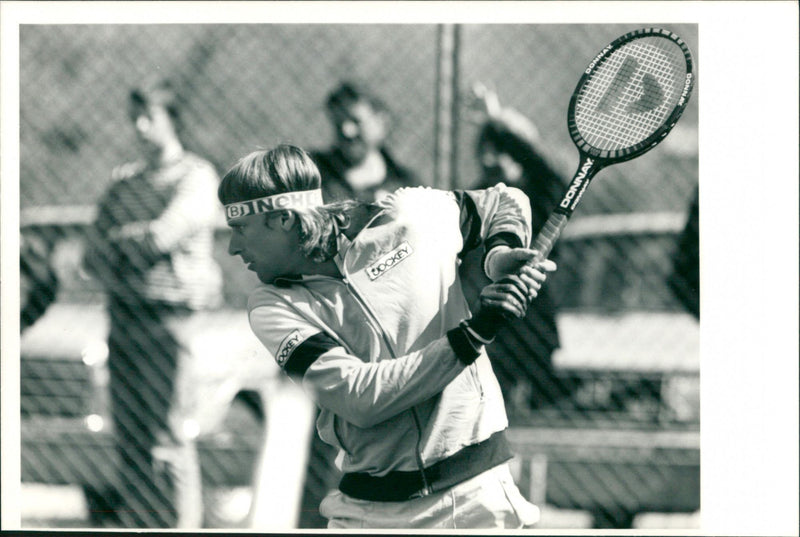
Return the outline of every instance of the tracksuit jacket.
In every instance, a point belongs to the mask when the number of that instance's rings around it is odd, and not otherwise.
[[[376,501],[399,501],[442,490],[500,464],[513,456],[503,435],[508,424],[501,392],[485,350],[463,345],[457,323],[471,316],[457,273],[462,254],[483,244],[486,251],[499,244],[528,247],[531,237],[530,203],[522,191],[500,184],[484,190],[446,192],[425,187],[403,188],[377,203],[383,209],[351,241],[341,234],[336,262],[344,278],[304,276],[259,286],[250,296],[248,306],[251,328],[284,371],[301,381],[321,409],[316,426],[322,440],[340,449],[337,464],[345,474],[339,488],[352,497]]]

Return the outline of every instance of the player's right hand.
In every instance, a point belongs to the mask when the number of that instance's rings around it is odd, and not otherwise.
[[[468,320],[468,325],[483,338],[487,340],[492,340],[500,327],[511,319],[524,317],[530,301],[528,297],[531,292],[521,276],[515,275],[510,275],[484,287],[480,294],[477,306],[471,319]]]
[[[522,277],[517,275],[509,275],[484,287],[481,292],[479,298],[479,311],[492,311],[507,317],[511,316],[520,318],[525,316],[529,302],[528,298],[531,291],[524,281]]]

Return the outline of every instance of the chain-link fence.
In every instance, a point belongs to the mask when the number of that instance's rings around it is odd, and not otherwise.
[[[389,144],[398,161],[413,169],[424,185],[469,189],[480,181],[475,141],[480,126],[467,119],[468,88],[478,80],[494,88],[503,103],[533,120],[540,134],[539,150],[557,173],[569,179],[578,161],[566,128],[566,105],[581,72],[602,46],[638,25],[366,25],[283,24],[165,25],[27,25],[20,27],[20,201],[23,241],[22,302],[33,325],[23,332],[21,393],[23,481],[82,485],[95,523],[101,524],[119,468],[109,434],[106,297],[99,285],[74,271],[100,196],[109,187],[113,167],[138,157],[127,107],[129,89],[154,75],[173,79],[182,98],[185,145],[223,172],[243,154],[286,141],[311,149],[328,146],[333,135],[323,107],[327,92],[343,79],[362,81],[388,104],[393,118]],[[525,495],[542,506],[589,512],[594,526],[628,527],[638,514],[654,511],[695,512],[699,507],[699,405],[696,201],[698,181],[697,102],[696,94],[678,125],[659,147],[641,158],[604,170],[592,185],[554,253],[560,268],[548,282],[547,324],[529,319],[506,328],[491,349],[494,367],[506,395],[517,478]],[[214,255],[224,274],[224,308],[207,314],[192,334],[204,357],[196,372],[197,400],[191,436],[198,441],[206,510],[204,526],[242,526],[245,518],[225,515],[220,491],[250,486],[265,433],[265,392],[281,384],[272,365],[263,365],[263,352],[252,341],[243,311],[248,292],[256,283],[226,251],[227,231],[217,228]],[[329,449],[313,444],[298,518],[300,527],[321,527],[314,503],[336,482]],[[696,25],[663,25],[678,34],[696,51]],[[483,280],[471,274],[468,292],[475,296]],[[230,341],[246,341],[231,351]]]

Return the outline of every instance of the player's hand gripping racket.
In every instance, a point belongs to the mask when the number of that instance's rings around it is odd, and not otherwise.
[[[554,244],[579,202],[594,175],[604,167],[638,157],[651,149],[666,137],[680,117],[687,104],[694,85],[693,62],[690,50],[680,37],[666,30],[649,28],[626,33],[609,44],[587,66],[574,91],[569,104],[568,115],[569,133],[580,154],[579,166],[560,203],[551,214],[531,247],[539,252],[533,264],[547,258]]]

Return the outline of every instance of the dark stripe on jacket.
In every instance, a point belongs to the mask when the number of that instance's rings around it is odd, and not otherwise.
[[[458,256],[463,259],[467,253],[481,245],[480,235],[482,224],[481,216],[473,200],[466,191],[457,190],[453,192],[460,208],[460,227],[464,245]],[[505,245],[515,249],[523,246],[522,239],[512,232],[501,232],[486,238],[484,242],[484,254],[481,260],[481,266],[483,266],[486,253],[496,246]]]
[[[341,345],[325,333],[321,332],[310,337],[294,349],[284,365],[284,369],[289,375],[303,376],[312,363],[323,354],[333,348]]]
[[[481,244],[481,239],[480,235],[482,222],[480,215],[473,199],[464,190],[455,190],[454,194],[460,209],[460,229],[464,245],[458,257],[463,258],[467,252],[476,248]]]
[[[380,477],[361,472],[344,474],[338,488],[344,493],[354,498],[371,501],[405,501],[447,489],[482,473],[511,459],[513,454],[503,431],[498,431],[484,441],[465,447],[454,454],[424,469],[425,480],[419,471],[393,471]],[[428,484],[427,491],[424,483]]]

